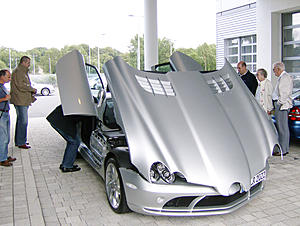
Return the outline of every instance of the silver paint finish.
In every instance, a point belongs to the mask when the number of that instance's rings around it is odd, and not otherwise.
[[[268,169],[267,160],[271,155],[274,145],[278,144],[277,136],[271,121],[257,103],[242,81],[227,62],[221,70],[203,74],[197,71],[174,72],[162,74],[139,71],[126,64],[121,58],[117,57],[105,64],[104,69],[115,105],[115,114],[128,143],[130,154],[131,162],[137,169],[139,173],[127,168],[119,168],[124,187],[128,205],[130,209],[144,214],[186,216],[222,214],[231,212],[248,202],[254,195],[261,191],[262,187],[250,192],[250,185],[251,179],[260,172]],[[104,162],[111,149],[106,141],[103,131],[98,127],[91,135],[90,149],[82,143],[79,150],[83,156],[96,170],[104,178]],[[171,172],[181,172],[188,182],[180,182],[176,181],[172,184],[156,184],[150,182],[150,166],[156,162],[163,162]],[[207,196],[229,196],[241,186],[246,195],[241,198],[225,205],[207,206],[195,208],[198,201]],[[75,52],[61,62],[59,76],[63,78],[64,74],[71,74],[69,67],[75,67],[76,77],[67,77],[75,81],[81,76],[86,77],[82,70],[83,60],[77,58],[81,56]],[[164,204],[173,199],[188,196],[197,197],[186,207],[163,209]],[[83,95],[90,89],[85,86],[76,93],[61,85],[61,96]],[[72,106],[68,103],[68,98],[61,98],[62,102],[74,114],[86,114],[77,106]],[[189,59],[185,58],[182,62],[183,67],[175,67],[178,71],[184,68],[191,68]],[[98,116],[101,120],[102,106],[98,107]],[[175,63],[182,61],[179,54]],[[111,203],[119,203],[115,199],[111,199]],[[194,61],[193,67],[198,68]],[[59,84],[65,84],[65,80]]]
[[[180,52],[177,51],[173,53],[170,58],[170,63],[175,70],[176,71],[201,71],[203,70],[201,65],[200,64],[190,57]]]
[[[196,204],[207,196],[214,196],[221,195],[213,188],[195,184],[180,184],[174,185],[152,184],[142,178],[135,172],[128,169],[120,168],[121,177],[123,178],[123,183],[129,208],[133,211],[145,214],[152,215],[179,216],[195,216],[212,215],[229,213],[241,207],[258,194],[263,188],[263,184],[255,190],[250,193],[250,191],[246,192],[244,196],[228,204],[210,206],[196,207]],[[164,205],[170,200],[181,197],[190,197],[192,196],[196,198],[187,207],[172,207],[164,208]]]
[[[142,175],[150,181],[150,167],[155,162],[162,162],[173,172],[181,172],[189,183],[199,184],[214,187],[221,195],[228,196],[231,184],[240,183],[243,189],[247,191],[250,189],[250,182],[252,177],[265,168],[267,158],[271,155],[274,145],[278,143],[275,132],[268,118],[255,101],[251,94],[244,89],[244,85],[233,69],[228,63],[219,71],[203,74],[197,71],[185,72],[170,72],[166,74],[161,74],[138,71],[125,63],[119,56],[103,65],[114,100],[117,104],[123,123],[130,151],[131,160]],[[170,82],[177,96],[171,96],[147,92],[137,80],[136,76],[162,82]],[[232,88],[223,92],[215,94],[208,82],[213,79],[219,81],[221,77],[229,77],[232,84]],[[164,92],[159,85],[151,87]]]
[[[75,115],[73,114],[81,115],[85,115],[96,116],[96,110],[91,93],[89,86],[84,64],[83,56],[79,52],[78,50],[74,50],[64,56],[57,62],[56,69],[57,82],[60,94],[60,97],[64,114],[65,115]]]

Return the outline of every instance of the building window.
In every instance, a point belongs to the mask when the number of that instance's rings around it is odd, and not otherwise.
[[[247,68],[252,72],[256,72],[256,66],[257,62],[256,57],[256,35],[252,35],[250,36],[239,37],[237,38],[225,39],[225,56],[231,65],[236,69],[237,67],[237,63],[240,61],[245,61],[247,65]]]
[[[284,61],[286,67],[286,71],[293,75],[299,79],[300,79],[300,12],[296,12],[292,13],[282,14],[282,26],[283,26],[282,30],[283,52],[282,50],[283,56],[283,63]]]

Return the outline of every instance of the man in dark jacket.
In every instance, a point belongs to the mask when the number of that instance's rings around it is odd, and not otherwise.
[[[244,61],[240,61],[237,66],[238,72],[244,82],[253,95],[255,96],[256,91],[258,84],[256,77],[246,68],[246,63]]]
[[[59,168],[60,168],[62,172],[73,172],[81,170],[81,168],[74,164],[77,155],[77,151],[79,147],[80,143],[80,139],[79,134],[81,124],[80,120],[83,116],[74,116],[72,115],[68,116],[64,116],[61,104],[56,109],[47,116],[47,120],[49,121],[51,125],[67,142],[64,155],[63,160]]]

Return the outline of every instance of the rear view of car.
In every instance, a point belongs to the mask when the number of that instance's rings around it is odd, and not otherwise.
[[[293,101],[293,105],[294,105],[292,109],[291,108],[288,116],[288,120],[290,132],[290,136],[295,139],[300,139],[300,90],[299,90],[292,94]]]

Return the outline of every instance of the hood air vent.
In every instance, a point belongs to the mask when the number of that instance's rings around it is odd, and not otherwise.
[[[233,88],[233,84],[228,74],[224,75],[226,76],[211,77],[211,78],[207,80],[207,83],[211,89],[214,94],[221,93],[228,91]]]
[[[171,82],[157,79],[150,79],[146,77],[142,77],[135,75],[136,78],[141,87],[146,91],[153,94],[154,95],[174,96],[176,96],[173,88]]]

